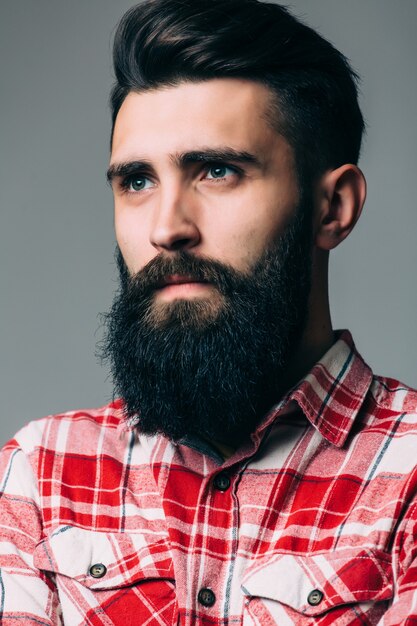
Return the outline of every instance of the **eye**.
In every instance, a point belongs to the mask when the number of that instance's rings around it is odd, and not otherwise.
[[[232,175],[236,175],[236,170],[232,167],[220,164],[214,164],[207,169],[207,173],[205,178],[210,180],[217,179],[222,179]]]
[[[154,186],[154,183],[150,179],[145,176],[140,176],[136,175],[134,176],[130,176],[124,179],[123,184],[124,189],[131,193],[143,191],[150,188]]]

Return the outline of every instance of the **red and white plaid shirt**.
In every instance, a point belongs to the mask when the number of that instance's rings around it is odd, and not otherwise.
[[[350,334],[345,331],[324,358],[270,413],[251,441],[225,462],[208,445],[197,441],[176,445],[161,437],[144,437],[125,424],[120,401],[97,410],[66,413],[29,424],[3,448],[0,466],[0,623],[10,625],[164,626],[169,625],[242,626],[417,624],[417,393],[392,380],[375,377],[355,350]]]

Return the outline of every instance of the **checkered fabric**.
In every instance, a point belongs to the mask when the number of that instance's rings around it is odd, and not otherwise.
[[[218,626],[375,625],[417,624],[417,480],[417,393],[390,379],[375,377],[356,351],[349,333],[344,332],[323,359],[268,415],[250,441],[225,462],[209,445],[197,440],[174,444],[161,437],[144,437],[124,421],[122,404],[118,401],[98,410],[69,412],[31,423],[4,447],[1,457],[0,508],[0,622],[9,626],[36,625],[142,626],[191,625]]]

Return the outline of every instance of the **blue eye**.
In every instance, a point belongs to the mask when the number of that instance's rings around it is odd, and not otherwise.
[[[153,186],[153,183],[147,177],[143,176],[133,176],[135,177],[130,177],[125,181],[125,185],[126,189],[130,192],[139,192],[147,189]]]
[[[236,171],[232,168],[225,165],[213,165],[207,170],[207,174],[206,179],[220,179],[225,178],[228,176],[236,174]]]

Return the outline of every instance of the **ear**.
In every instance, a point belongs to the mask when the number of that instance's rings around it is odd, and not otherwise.
[[[318,201],[316,205],[315,236],[315,243],[318,248],[328,250],[334,248],[346,238],[352,230],[360,216],[366,196],[366,181],[362,172],[356,165],[346,164],[336,169],[326,172],[320,180],[317,187],[318,195]]]

